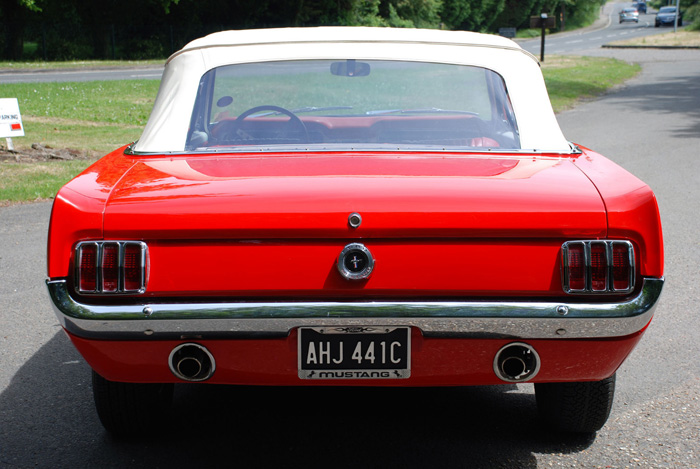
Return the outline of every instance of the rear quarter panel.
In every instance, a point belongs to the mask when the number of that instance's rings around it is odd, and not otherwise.
[[[103,216],[106,203],[115,185],[124,174],[134,163],[130,157],[124,155],[125,146],[100,159],[63,187],[55,198],[52,210],[47,249],[47,266],[49,278],[67,277],[70,259],[75,242],[79,240],[98,239],[103,238]]]
[[[640,251],[637,260],[642,276],[663,277],[664,260],[662,228],[656,198],[649,186],[612,161],[589,149],[581,147],[583,154],[576,159],[575,163],[591,180],[599,192],[606,207],[608,222],[608,239],[629,239],[637,245]]]

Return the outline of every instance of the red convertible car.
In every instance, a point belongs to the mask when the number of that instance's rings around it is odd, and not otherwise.
[[[103,425],[114,434],[137,434],[166,417],[174,383],[295,386],[455,386],[533,383],[540,417],[554,428],[575,432],[595,432],[605,424],[613,401],[615,373],[644,334],[664,284],[662,234],[655,197],[648,186],[605,157],[565,140],[554,116],[537,59],[506,38],[463,32],[333,27],[220,32],[192,42],[168,59],[151,117],[138,141],[105,156],[61,189],[53,205],[48,246],[48,290],[63,328],[92,369],[95,404]]]

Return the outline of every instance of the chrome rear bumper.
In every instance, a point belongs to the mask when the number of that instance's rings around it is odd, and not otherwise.
[[[47,281],[48,290],[56,313],[63,327],[76,336],[92,339],[133,340],[166,339],[196,340],[231,338],[286,337],[292,329],[302,326],[355,325],[405,325],[419,328],[425,336],[528,339],[571,339],[621,337],[641,331],[651,320],[665,280],[646,278],[637,296],[620,303],[576,303],[530,301],[470,301],[412,302],[382,301],[348,302],[276,302],[144,303],[136,305],[92,305],[78,302],[70,294],[65,280]]]

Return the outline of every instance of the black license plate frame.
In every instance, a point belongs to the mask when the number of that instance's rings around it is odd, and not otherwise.
[[[408,379],[411,373],[411,328],[407,326],[325,326],[321,327],[299,327],[298,332],[298,375],[300,379],[334,379],[338,380],[355,379]]]

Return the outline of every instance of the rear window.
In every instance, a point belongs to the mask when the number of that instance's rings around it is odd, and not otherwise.
[[[210,70],[201,79],[187,139],[187,151],[218,151],[353,150],[419,150],[520,149],[517,125],[502,76],[490,70],[471,66],[413,62],[340,59],[334,60],[286,61],[231,65]]]

